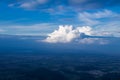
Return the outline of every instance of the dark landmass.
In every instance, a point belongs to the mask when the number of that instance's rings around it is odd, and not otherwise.
[[[84,50],[85,46],[77,44],[67,44],[56,44],[40,43],[36,42],[36,38],[25,39],[29,37],[20,37],[16,38],[16,36],[10,37],[4,37],[4,36],[0,38],[0,80],[120,80],[120,57],[118,49],[111,49],[115,51],[111,51],[109,54],[107,50],[106,52],[108,53],[101,52],[96,48],[96,46],[91,46],[87,45],[87,47],[93,48],[97,50],[95,50],[87,49],[89,50]],[[109,47],[104,46],[101,46],[102,47],[106,50],[111,46],[107,46]],[[119,48],[119,45],[114,46],[114,47]],[[99,49],[101,47],[99,46],[97,46]],[[113,52],[114,52],[116,53],[114,54]],[[38,36],[37,39],[39,38]]]
[[[50,55],[52,54],[41,55],[43,54],[38,55],[34,54],[18,55],[1,55],[0,58],[0,80],[119,80],[120,78],[120,60],[118,56],[116,56],[100,55],[84,54],[80,53],[80,54],[59,54]]]

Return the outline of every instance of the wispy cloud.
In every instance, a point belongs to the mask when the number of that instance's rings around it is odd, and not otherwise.
[[[20,0],[22,1],[17,1],[8,5],[10,7],[15,7],[13,6],[20,8],[26,9],[30,10],[35,9],[42,5],[46,4],[49,0]]]
[[[94,13],[85,12],[79,13],[78,17],[79,15],[79,20],[85,24],[88,25],[92,26],[95,25],[101,24],[102,20],[101,22],[101,19],[106,19],[113,18],[117,16],[118,16],[118,14],[113,12],[109,10],[102,10],[104,11],[92,12]]]
[[[19,7],[21,8],[28,9],[34,9],[38,7],[40,5],[42,5],[48,2],[48,0],[29,0],[31,1],[27,1],[21,2],[21,3]]]
[[[2,33],[6,31],[2,29],[1,30],[0,28],[0,33]]]
[[[15,34],[20,35],[30,35],[28,34],[33,35],[47,35],[47,33],[51,32],[54,27],[55,29],[56,25],[57,24],[47,23],[39,23],[39,24],[25,25],[11,25],[13,24],[9,25],[4,25],[6,26],[2,25],[1,28],[2,29],[4,29],[0,31],[6,30],[6,34],[12,34],[17,35]]]
[[[104,24],[97,25],[95,28],[96,31],[101,32],[103,33],[99,34],[99,35],[106,34],[107,35],[108,34],[112,36],[119,37],[120,37],[120,21],[112,20],[114,21],[109,21]],[[96,32],[96,34],[97,34],[97,33]]]
[[[120,17],[119,13],[114,12],[110,10],[106,10],[105,8],[105,10],[94,12],[82,12],[78,14],[79,20],[81,23],[81,24],[90,26],[94,27],[94,28],[96,35],[102,36],[100,35],[107,35],[105,36],[109,35],[119,37],[120,36],[119,31],[120,33],[120,25],[119,27],[120,23]]]
[[[72,10],[82,11],[86,10],[95,9],[105,8],[106,7],[119,5],[120,1],[118,0],[109,0],[111,1],[97,0],[98,1],[94,0],[19,0],[18,2],[18,0],[15,2],[14,0],[14,3],[13,3],[9,1],[9,6],[13,6],[25,9],[30,9],[28,10],[35,9],[47,9],[51,8],[54,9],[54,8],[59,6],[60,5],[67,7],[65,8],[70,8],[70,7],[75,9]]]

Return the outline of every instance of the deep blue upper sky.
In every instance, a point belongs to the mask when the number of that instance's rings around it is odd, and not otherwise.
[[[75,27],[82,26],[89,26],[96,30],[101,31],[105,30],[106,31],[114,31],[119,32],[120,28],[120,5],[120,0],[106,0],[108,1],[102,0],[1,0],[0,3],[1,7],[0,8],[0,33],[5,34],[46,34],[58,28],[58,25],[63,25],[67,24],[70,25],[74,25]]]

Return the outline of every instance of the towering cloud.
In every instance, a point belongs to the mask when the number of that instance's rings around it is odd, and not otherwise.
[[[83,35],[91,35],[92,31],[91,27],[88,26],[78,27],[74,29],[73,28],[72,26],[67,26],[69,25],[64,26],[60,25],[62,26],[59,26],[59,29],[54,31],[55,32],[50,33],[46,39],[43,41],[51,43],[58,43],[56,42],[63,43],[67,43],[72,41],[77,38],[82,38]]]

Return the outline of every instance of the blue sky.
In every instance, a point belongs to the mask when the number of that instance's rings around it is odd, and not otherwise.
[[[73,25],[74,27],[89,26],[95,31],[97,32],[97,31],[101,33],[106,32],[112,32],[110,33],[116,36],[119,36],[120,28],[120,1],[118,0],[106,0],[108,1],[102,0],[11,0],[1,0],[0,3],[1,7],[0,8],[0,33],[3,34],[13,34],[26,35],[30,34],[35,35],[40,35],[47,34],[53,31],[58,28],[59,25]]]

